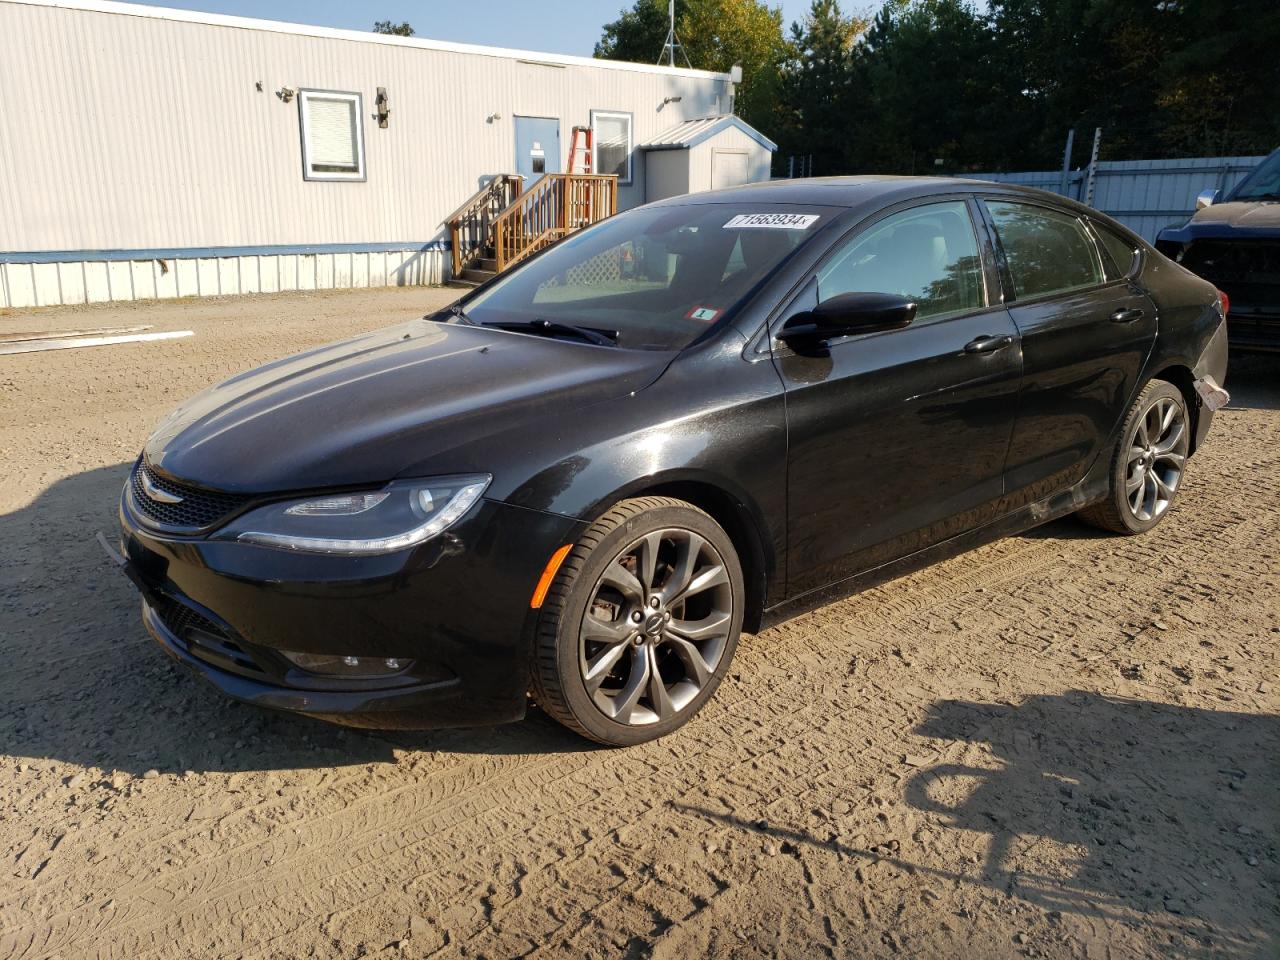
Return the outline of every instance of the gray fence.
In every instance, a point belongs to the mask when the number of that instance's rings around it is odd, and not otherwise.
[[[1093,189],[1092,206],[1108,214],[1153,243],[1162,227],[1184,221],[1194,210],[1196,194],[1211,187],[1225,191],[1241,180],[1264,157],[1252,156],[1161,160],[1101,161],[1092,167]],[[1062,189],[1062,170],[1015,173],[976,173],[963,175],[970,178],[1029,185],[1085,202],[1090,178],[1090,167],[1068,173],[1066,187]]]

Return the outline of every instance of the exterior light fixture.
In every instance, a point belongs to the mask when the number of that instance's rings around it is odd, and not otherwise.
[[[389,103],[389,97],[385,87],[378,87],[375,100],[376,112],[379,127],[383,129],[387,129],[391,110]]]

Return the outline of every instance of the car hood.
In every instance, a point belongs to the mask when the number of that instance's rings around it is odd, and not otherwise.
[[[1257,228],[1280,229],[1280,202],[1239,201],[1215,204],[1200,210],[1191,218],[1190,225],[1220,225],[1246,229]]]
[[[1271,239],[1280,238],[1280,203],[1259,201],[1238,201],[1215,204],[1200,210],[1180,226],[1166,228],[1160,235],[1160,240],[1186,243],[1200,239],[1238,238],[1243,239]]]
[[[671,354],[617,349],[423,319],[298,354],[233,377],[185,402],[161,423],[143,449],[147,462],[165,474],[193,484],[234,492],[264,493],[384,483],[411,467],[487,470],[485,465],[460,463],[447,455],[485,436],[559,419],[579,409],[641,389],[657,378],[670,360]]]

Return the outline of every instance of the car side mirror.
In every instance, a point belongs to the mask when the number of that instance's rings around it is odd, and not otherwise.
[[[909,298],[894,294],[874,293],[846,293],[823,301],[810,310],[794,315],[787,320],[777,337],[794,349],[810,348],[839,337],[907,327],[914,319],[919,305]]]
[[[1195,206],[1197,211],[1205,208],[1214,204],[1218,201],[1220,194],[1219,190],[1215,189],[1207,189],[1197,194]]]

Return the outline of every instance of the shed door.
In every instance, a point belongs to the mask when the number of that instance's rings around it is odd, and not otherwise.
[[[524,185],[526,189],[546,173],[561,173],[560,124],[558,119],[548,118],[515,116],[516,172],[525,177]]]
[[[741,185],[750,182],[748,155],[745,151],[714,150],[712,154],[713,167],[711,188],[717,189]]]

